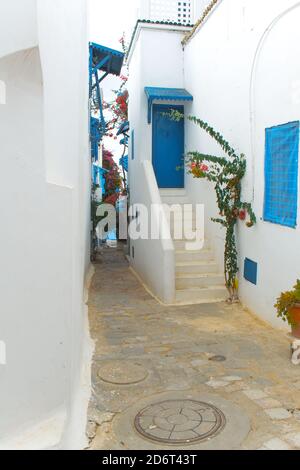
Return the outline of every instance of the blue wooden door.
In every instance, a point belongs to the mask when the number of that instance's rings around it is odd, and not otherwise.
[[[152,154],[152,158],[154,170],[159,188],[184,188],[184,121],[183,119],[178,122],[172,120],[163,114],[169,112],[174,109],[184,113],[184,106],[153,105],[153,138],[152,143],[153,147]]]

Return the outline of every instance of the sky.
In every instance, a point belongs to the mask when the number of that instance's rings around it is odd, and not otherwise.
[[[119,43],[119,39],[122,35],[123,31],[131,35],[134,26],[137,18],[138,0],[89,0],[89,7],[90,11],[89,16],[90,38],[91,40],[112,48],[118,49],[120,45]]]
[[[89,4],[89,40],[114,49],[122,50],[119,40],[125,31],[126,42],[130,40],[137,17],[139,0],[88,0]],[[103,81],[102,86],[105,100],[109,101],[113,96],[111,90],[120,88],[120,81],[115,77],[109,76]],[[105,139],[104,143],[107,148],[116,152],[120,152],[121,148],[111,139]]]

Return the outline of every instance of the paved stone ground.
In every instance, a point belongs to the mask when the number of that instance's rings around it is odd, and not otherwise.
[[[90,289],[89,306],[91,333],[96,344],[92,373],[93,393],[90,404],[87,431],[90,441],[90,449],[162,449],[173,448],[141,437],[133,426],[134,418],[139,411],[164,400],[204,399],[220,409],[225,414],[227,423],[220,436],[194,446],[177,446],[178,449],[224,448],[273,450],[280,449],[300,449],[300,368],[292,365],[290,361],[290,342],[286,335],[265,325],[238,305],[214,304],[179,307],[161,305],[148,294],[132,273],[120,247],[116,250],[106,248],[95,264],[96,272]],[[226,361],[216,363],[210,359],[217,355],[226,356]],[[170,417],[172,421],[184,424],[186,418]],[[156,432],[156,426],[151,426],[152,433]]]

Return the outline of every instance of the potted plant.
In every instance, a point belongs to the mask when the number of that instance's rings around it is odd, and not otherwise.
[[[287,321],[292,328],[292,332],[293,336],[300,339],[300,280],[298,280],[292,291],[283,292],[277,300],[275,307],[277,309],[278,317],[284,319],[282,320]]]

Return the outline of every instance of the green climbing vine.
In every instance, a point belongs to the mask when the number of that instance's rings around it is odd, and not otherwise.
[[[256,222],[256,218],[250,203],[242,202],[241,200],[242,180],[246,172],[246,160],[243,154],[238,154],[229,144],[220,133],[216,132],[209,124],[193,116],[188,116],[187,119],[197,125],[214,139],[220,146],[228,157],[221,157],[200,153],[196,151],[190,152],[186,155],[185,160],[189,173],[195,178],[204,178],[213,183],[216,193],[217,202],[220,213],[218,218],[213,218],[212,221],[221,224],[226,230],[224,260],[224,270],[226,286],[230,295],[230,301],[235,302],[238,298],[238,280],[237,276],[239,270],[235,228],[238,220],[246,221],[247,227],[252,227]],[[183,119],[183,115],[179,112],[175,110],[171,112],[171,119],[179,121]]]

